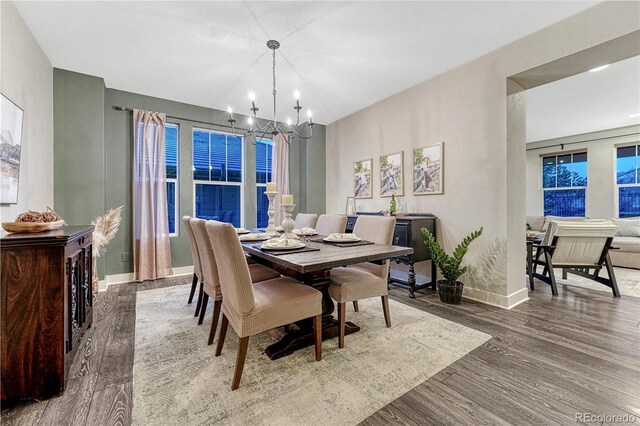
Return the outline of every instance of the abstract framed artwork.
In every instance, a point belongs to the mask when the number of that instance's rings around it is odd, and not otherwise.
[[[2,94],[0,104],[0,204],[16,204],[18,201],[18,187],[20,171],[20,161],[22,134],[23,117],[24,113],[22,109]]]
[[[354,197],[358,199],[361,198],[373,198],[372,183],[372,178],[373,158],[354,162],[354,173],[353,177],[354,185]]]
[[[413,195],[436,195],[444,193],[444,143],[441,143],[433,145],[419,148],[413,150]]]
[[[381,197],[402,196],[404,195],[403,176],[403,151],[400,152],[384,155],[380,157],[380,193]]]

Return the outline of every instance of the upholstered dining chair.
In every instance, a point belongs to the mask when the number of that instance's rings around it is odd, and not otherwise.
[[[214,310],[208,344],[212,345],[220,315],[223,296],[220,289],[220,283],[217,263],[213,253],[212,244],[205,227],[206,221],[202,219],[191,219],[191,223],[200,256],[200,260],[203,277],[203,292],[202,303],[199,316],[198,325],[202,324],[208,304],[209,296],[214,300]],[[279,273],[265,266],[256,263],[248,266],[250,273],[250,281],[257,282],[280,277]],[[242,259],[246,262],[244,255]]]
[[[323,214],[318,217],[317,223],[315,228],[318,233],[322,235],[329,235],[333,233],[344,233],[346,228],[347,221],[347,217],[345,215],[331,214]]]
[[[307,227],[310,228],[315,228],[318,218],[318,214],[312,214],[298,213],[295,219],[295,223],[294,228],[299,229]]]
[[[561,268],[563,280],[570,273],[590,279],[605,285],[611,289],[614,297],[620,297],[614,270],[610,260],[609,251],[612,247],[612,242],[618,227],[612,221],[579,222],[551,221],[541,244],[532,246],[537,250],[532,271],[533,276],[550,285],[553,295],[558,295],[554,269]],[[605,267],[609,278],[600,277],[599,273]],[[544,271],[540,275],[536,270],[538,265],[544,265]],[[541,254],[544,254],[544,260],[539,259]],[[592,268],[594,273],[589,273]]]
[[[381,297],[384,316],[387,328],[391,326],[388,298],[388,285],[389,259],[381,265],[367,262],[351,266],[332,269],[330,275],[332,282],[329,288],[329,294],[338,304],[339,340],[339,347],[344,348],[346,306],[346,302],[354,302],[354,308],[357,312],[357,300],[375,297]],[[391,245],[395,226],[395,218],[379,216],[359,216],[356,221],[353,232],[359,237],[377,244]]]
[[[202,273],[200,261],[200,257],[194,234],[190,222],[192,217],[184,215],[182,219],[182,222],[188,236],[194,269],[192,284],[188,300],[191,305],[198,283],[200,283],[200,288],[194,316],[198,316],[202,299],[203,292],[202,281]]]
[[[229,323],[240,339],[231,390],[236,390],[239,386],[247,352],[249,337],[268,330],[308,318],[313,318],[315,353],[316,360],[321,361],[322,313],[322,296],[320,292],[289,277],[282,277],[256,283],[252,285],[248,266],[244,260],[243,249],[234,229],[230,224],[211,221],[205,225],[211,240],[215,241],[214,252],[220,276],[221,289],[224,299],[222,306],[223,317],[215,354],[217,357],[221,354]]]

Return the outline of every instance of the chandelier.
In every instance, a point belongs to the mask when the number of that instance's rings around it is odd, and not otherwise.
[[[257,139],[262,139],[268,133],[274,136],[281,134],[289,144],[293,135],[303,139],[311,139],[313,132],[312,112],[307,109],[307,121],[300,124],[300,111],[302,108],[299,101],[300,94],[297,90],[293,93],[297,104],[292,108],[295,110],[296,118],[295,125],[288,117],[285,124],[278,122],[276,118],[276,97],[277,93],[276,88],[276,50],[280,47],[280,43],[275,40],[270,40],[266,43],[268,48],[272,50],[273,66],[273,89],[272,93],[273,97],[273,119],[268,121],[262,125],[259,124],[257,116],[258,108],[255,103],[255,92],[249,92],[249,98],[251,102],[250,112],[247,122],[249,128],[245,133],[237,134],[235,128],[236,118],[230,105],[228,108],[228,121],[230,124],[234,135],[245,138],[253,136]],[[255,139],[251,141],[255,145]]]

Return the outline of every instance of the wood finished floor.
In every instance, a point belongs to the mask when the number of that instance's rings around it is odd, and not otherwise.
[[[608,293],[560,285],[558,298],[552,298],[549,287],[540,282],[527,302],[510,311],[468,301],[459,306],[442,305],[432,291],[423,291],[412,301],[401,288],[390,290],[392,298],[433,314],[492,335],[492,339],[369,417],[361,425],[490,424],[574,424],[578,413],[640,416],[640,299],[627,297],[615,299]],[[136,292],[145,290],[190,282],[189,276],[137,285],[115,285],[99,295],[95,311],[94,324],[73,364],[67,389],[62,397],[39,403],[27,403],[2,410],[1,423],[7,425],[129,425],[131,416]]]

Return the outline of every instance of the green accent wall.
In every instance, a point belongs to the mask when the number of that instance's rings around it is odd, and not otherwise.
[[[132,116],[130,112],[114,110],[113,105],[163,112],[169,116],[167,121],[179,125],[179,182],[178,187],[179,207],[178,218],[186,215],[193,216],[194,207],[192,167],[192,132],[194,127],[224,131],[223,128],[202,123],[227,124],[227,112],[106,88],[101,78],[56,69],[54,76],[55,173],[56,181],[54,198],[56,207],[63,216],[75,224],[85,223],[109,208],[124,205],[122,226],[100,263],[107,275],[132,273],[132,189],[131,185],[133,144]],[[325,213],[325,126],[315,124],[313,138],[308,141],[296,139],[290,145],[290,179],[291,191],[298,206],[295,212]],[[245,140],[244,227],[253,227],[256,223],[255,146]],[[179,235],[171,238],[172,263],[174,267],[188,266],[192,264],[188,240],[180,222]],[[74,163],[83,163],[81,167],[74,167]],[[245,122],[238,116],[238,123]]]

